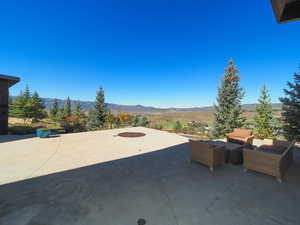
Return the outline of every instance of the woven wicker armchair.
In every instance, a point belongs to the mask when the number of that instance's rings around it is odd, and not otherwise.
[[[224,163],[224,145],[218,146],[211,144],[208,143],[203,141],[189,140],[189,144],[191,148],[191,156],[190,154],[191,161],[199,162],[209,167],[211,171],[213,171],[215,167],[220,165]]]
[[[286,171],[293,161],[293,147],[296,141],[294,141],[287,146],[278,145],[268,146],[262,146],[254,150],[245,148],[243,151],[244,163],[245,173],[248,169],[259,172],[276,177],[279,182],[281,183],[284,175]]]
[[[231,133],[226,134],[227,140],[227,142],[230,142],[240,144],[246,144],[251,145],[253,144],[253,140],[254,136],[253,136],[251,131],[244,129],[239,128],[235,128],[233,132]]]

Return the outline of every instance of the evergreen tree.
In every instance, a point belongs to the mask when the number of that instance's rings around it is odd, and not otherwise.
[[[105,101],[104,91],[102,87],[97,91],[96,101],[94,105],[94,109],[90,111],[89,115],[89,119],[88,126],[92,129],[103,127],[106,121],[107,121],[107,117],[108,111]]]
[[[45,107],[43,100],[40,98],[38,93],[36,92],[35,91],[31,98],[29,102],[31,110],[30,113],[30,117],[34,119],[35,120],[41,119],[45,118],[47,113],[46,114]]]
[[[55,99],[52,106],[50,110],[50,118],[54,121],[56,121],[58,118],[59,108],[58,101],[59,100]]]
[[[25,89],[22,93],[22,90],[20,94],[10,105],[10,116],[16,117],[19,118],[23,118],[25,123],[25,119],[31,118],[34,120],[45,118],[47,113],[46,114],[45,107],[43,101],[39,96],[37,92],[35,92],[32,96],[28,86],[27,85]]]
[[[65,106],[65,116],[71,116],[72,114],[72,104],[70,99],[68,96]]]
[[[240,81],[239,71],[236,68],[232,59],[231,59],[228,66],[225,70],[225,74],[222,79],[221,87],[218,90],[217,105],[215,105],[214,122],[214,126],[213,135],[216,137],[223,136],[227,133],[231,132],[235,128],[242,127],[246,119],[242,115],[243,111],[241,105],[241,101],[244,95],[244,92],[239,83]]]
[[[12,117],[21,118],[25,120],[27,118],[26,109],[25,111],[26,100],[22,91],[20,93],[12,103],[9,109],[9,115]]]
[[[61,122],[65,120],[66,114],[65,107],[63,106],[61,107],[60,107],[57,114],[57,118],[58,122]]]
[[[261,94],[259,99],[259,103],[256,107],[256,114],[254,118],[255,124],[255,131],[256,135],[260,138],[265,138],[272,137],[273,133],[272,128],[272,123],[274,119],[273,113],[272,112],[272,108],[270,96],[269,97],[268,91],[265,85],[264,84],[261,90]]]
[[[84,117],[84,113],[82,107],[82,103],[81,105],[80,101],[77,101],[77,103],[75,105],[74,115],[78,118],[82,118]]]
[[[28,102],[31,98],[32,97],[31,94],[30,90],[28,85],[27,84],[23,93],[23,96],[26,102],[27,101]]]
[[[91,109],[88,114],[87,129],[90,130],[95,130],[99,128],[99,125],[96,114],[94,109]]]
[[[27,119],[32,117],[32,111],[31,94],[28,85],[27,85],[24,91],[21,91],[19,96],[16,97],[15,101],[13,101],[10,107],[10,116],[24,119],[24,123],[26,120]]]
[[[286,96],[287,97],[279,98],[283,105],[282,108],[283,112],[282,113],[284,125],[283,126],[284,136],[290,141],[294,139],[300,140],[300,86],[300,72],[294,74],[294,83],[288,82],[288,85],[289,89],[284,89],[284,92]]]

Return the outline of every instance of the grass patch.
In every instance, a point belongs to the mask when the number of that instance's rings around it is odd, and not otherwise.
[[[52,123],[46,120],[42,120],[44,121],[41,121],[33,123],[9,123],[9,126],[8,133],[14,135],[19,135],[34,134],[38,128],[45,128],[53,130],[61,130],[62,128],[58,126],[54,123]]]

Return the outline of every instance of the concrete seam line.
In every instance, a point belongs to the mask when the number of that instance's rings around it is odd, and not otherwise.
[[[171,202],[171,200],[169,196],[165,190],[164,187],[163,181],[159,178],[158,177],[158,182],[160,183],[162,194],[165,195],[166,198],[168,203],[170,206],[173,217],[176,223],[176,225],[180,225],[179,224],[175,211],[175,210]]]
[[[51,159],[52,158],[55,156],[58,151],[61,143],[61,139],[59,139],[56,149],[44,163],[39,167],[35,170],[28,176],[27,177],[26,179],[30,178],[32,176],[38,171],[44,167]]]

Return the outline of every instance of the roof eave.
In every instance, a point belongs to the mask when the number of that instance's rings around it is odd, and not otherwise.
[[[0,74],[0,80],[4,80],[8,82],[9,86],[10,87],[14,85],[20,81],[20,78],[18,77],[8,75]]]

